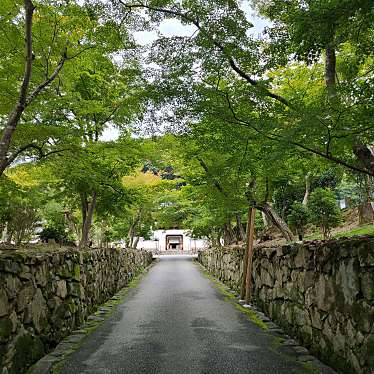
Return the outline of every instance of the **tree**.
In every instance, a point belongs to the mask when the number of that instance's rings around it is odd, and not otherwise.
[[[37,0],[25,0],[23,9],[14,2],[6,1],[0,12],[0,23],[3,36],[0,46],[0,52],[5,57],[0,72],[1,91],[6,93],[0,105],[0,175],[11,165],[18,160],[27,157],[42,159],[53,154],[69,150],[65,140],[67,136],[71,137],[73,132],[71,124],[71,112],[66,108],[66,104],[77,99],[76,93],[79,85],[90,68],[92,72],[98,69],[92,68],[106,60],[107,67],[112,60],[110,56],[115,53],[123,56],[124,50],[132,47],[123,24],[118,19],[108,18],[109,4],[87,4],[81,5],[75,1],[68,2]],[[101,73],[106,73],[107,83],[111,80],[112,84],[108,86],[118,94],[113,85],[113,78],[120,82],[118,88],[123,90],[123,78],[114,75],[121,69],[104,72],[102,68]],[[120,99],[104,112],[109,122],[112,118],[109,114],[115,111],[128,112]],[[120,71],[135,72],[134,57]],[[102,126],[103,117],[98,117],[99,125]],[[65,116],[65,122],[60,121]]]
[[[50,163],[50,167],[56,171],[57,184],[64,192],[65,196],[70,196],[74,208],[80,207],[81,216],[80,219],[81,224],[80,247],[88,246],[89,240],[89,236],[96,209],[108,211],[116,208],[116,202],[126,200],[128,197],[122,183],[121,178],[132,170],[137,165],[138,160],[134,151],[126,147],[131,141],[124,141],[116,144],[99,142],[83,147],[76,148],[74,153],[68,156],[60,157],[56,156]]]
[[[313,223],[320,228],[323,238],[326,239],[330,237],[331,229],[337,226],[341,221],[341,213],[336,201],[334,193],[330,189],[316,188],[311,194],[308,206],[312,223]]]
[[[26,150],[37,149],[44,156],[42,150],[35,143],[26,144],[9,154],[12,139],[23,114],[26,108],[32,105],[37,98],[55,81],[66,62],[84,50],[77,42],[76,35],[72,36],[72,29],[66,30],[63,20],[63,11],[72,7],[66,6],[62,12],[60,8],[53,11],[53,6],[49,6],[43,1],[37,1],[37,10],[32,0],[24,0],[24,20],[19,17],[23,15],[22,8],[11,2],[6,2],[2,10],[5,16],[1,17],[2,29],[6,43],[1,45],[4,55],[12,58],[6,62],[7,67],[19,75],[20,63],[24,65],[24,71],[16,102],[13,106],[3,124],[0,142],[0,175],[2,175],[5,169],[14,162],[17,157]],[[14,96],[17,90],[18,82],[18,75],[8,88]],[[41,28],[45,28],[50,23],[51,27],[52,41],[44,37],[49,34],[45,29],[41,32]],[[25,62],[22,61],[21,55],[20,40],[24,40]],[[37,32],[42,39],[38,43],[34,43],[33,32]],[[8,98],[2,108],[6,110],[12,105]],[[39,73],[33,74],[35,64]],[[20,31],[24,28],[24,32]]]
[[[303,203],[295,202],[294,202],[291,207],[291,211],[289,215],[288,216],[288,221],[290,225],[296,232],[299,238],[299,240],[303,240],[303,237],[305,232],[305,228],[309,221],[309,213],[306,207]]]
[[[37,181],[29,173],[29,167],[25,166],[12,171],[11,175],[7,176],[3,176],[0,180],[0,210],[1,228],[3,240],[7,242],[13,242],[18,245],[24,242],[27,242],[35,236],[35,229],[40,226],[41,218],[38,201],[41,196]]]
[[[370,163],[370,143],[374,140],[370,131],[373,108],[370,97],[370,70],[371,53],[368,42],[373,33],[372,22],[374,15],[372,1],[359,1],[351,8],[346,1],[342,9],[339,1],[330,2],[326,5],[319,1],[306,5],[295,0],[288,3],[287,12],[283,12],[282,1],[258,1],[261,12],[271,18],[279,26],[287,43],[285,48],[282,40],[277,39],[277,29],[272,33],[270,41],[255,41],[246,31],[251,27],[236,2],[225,1],[218,4],[207,0],[203,6],[194,1],[183,4],[171,1],[167,2],[122,3],[126,10],[146,9],[154,22],[175,17],[196,27],[196,33],[190,38],[162,38],[155,43],[151,60],[163,66],[155,80],[158,93],[154,93],[153,100],[174,108],[180,123],[191,121],[201,116],[201,106],[205,112],[214,113],[217,119],[224,118],[227,122],[247,127],[248,131],[277,143],[281,149],[290,146],[304,154],[311,153],[352,170],[372,175]],[[325,64],[321,64],[317,59],[310,59],[312,67],[296,60],[294,56],[302,57],[317,50],[314,56],[319,57],[320,52],[326,52]],[[348,70],[343,63],[345,59],[351,60],[356,67],[347,74],[342,73],[339,83],[334,79],[336,74]],[[343,47],[350,46],[356,51],[359,44],[366,46],[362,51],[347,54]],[[354,33],[351,29],[351,20],[360,30],[363,25],[362,33]],[[340,99],[330,100],[332,90]],[[354,154],[363,162],[359,166],[354,159]],[[335,56],[337,47],[342,49],[341,56]],[[307,27],[313,21],[318,25],[318,30],[314,27]],[[303,51],[295,50],[303,42]],[[335,24],[331,21],[337,16],[339,21]],[[262,61],[264,51],[268,56]],[[190,73],[196,71],[196,79]],[[334,40],[327,40],[331,36]]]

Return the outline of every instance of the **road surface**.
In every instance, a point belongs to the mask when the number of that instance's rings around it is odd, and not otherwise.
[[[68,358],[60,372],[67,374],[85,373],[90,374],[141,374],[183,374],[264,373],[271,374],[310,373],[307,369],[293,359],[274,350],[274,338],[251,322],[245,314],[237,310],[215,287],[201,272],[198,266],[188,256],[165,256],[147,273],[138,286],[131,290],[112,315],[95,331],[86,338],[80,348]]]

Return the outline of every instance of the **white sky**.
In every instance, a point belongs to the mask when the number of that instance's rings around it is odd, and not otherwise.
[[[160,24],[159,28],[159,32],[164,36],[191,36],[195,32],[196,28],[190,25],[183,25],[179,20],[175,19],[166,19]],[[255,13],[250,6],[248,1],[246,1],[241,4],[241,8],[246,15],[248,20],[252,23],[254,27],[248,31],[256,37],[261,34],[265,27],[270,25],[269,21],[259,17]],[[143,46],[151,43],[157,39],[157,33],[154,31],[141,31],[134,34],[135,39],[137,43]]]
[[[191,36],[196,30],[194,26],[184,25],[177,19],[167,19],[162,22],[159,27],[159,32],[164,36]],[[269,21],[259,17],[250,6],[248,1],[244,1],[241,5],[241,9],[245,12],[248,20],[255,26],[248,31],[248,32],[257,37],[261,34],[265,27],[270,25]],[[135,32],[134,35],[136,41],[139,45],[144,46],[149,44],[156,40],[158,36],[156,31],[143,31],[139,32]],[[121,132],[112,126],[107,127],[100,139],[106,141],[116,140]]]

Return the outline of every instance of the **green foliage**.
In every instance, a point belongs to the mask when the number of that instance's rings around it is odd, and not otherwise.
[[[335,194],[329,189],[318,188],[312,192],[308,204],[308,208],[310,212],[311,222],[320,228],[322,234],[324,239],[328,238],[330,235],[331,229],[339,225],[341,221],[341,213],[339,208],[337,205]]]
[[[60,227],[48,227],[48,226],[43,228],[43,229],[39,234],[40,239],[44,242],[48,243],[48,240],[52,239],[56,241],[56,243],[58,243],[62,245],[73,245],[74,241],[70,238],[68,234],[65,230]]]
[[[356,236],[361,235],[374,235],[374,229],[373,225],[369,225],[365,226],[362,226],[351,230],[340,232],[334,235],[335,238],[346,237]]]
[[[256,211],[255,221],[254,224],[256,237],[257,237],[264,231],[265,227],[264,222],[262,218],[262,216],[260,212]]]
[[[34,57],[30,93],[51,74],[63,56],[69,57],[58,76],[25,111],[12,139],[9,154],[17,155],[16,161],[0,181],[0,230],[6,227],[11,240],[30,240],[37,226],[43,225],[42,237],[64,241],[72,237],[79,241],[90,207],[94,205],[91,238],[101,245],[125,239],[129,243],[139,236],[149,237],[152,229],[176,227],[190,229],[194,236],[204,236],[217,244],[223,238],[241,241],[240,219],[245,223],[248,206],[267,203],[302,236],[306,220],[306,213],[301,203],[307,187],[314,191],[309,204],[313,219],[326,236],[339,219],[332,193],[321,189],[330,188],[340,198],[350,197],[356,204],[372,199],[373,181],[335,166],[333,162],[353,168],[365,168],[354,151],[357,144],[373,144],[372,68],[374,60],[372,51],[374,7],[370,0],[344,1],[253,0],[253,4],[260,13],[272,21],[263,39],[251,37],[251,24],[237,2],[229,0],[185,1],[151,0],[151,7],[171,8],[183,24],[200,25],[190,37],[159,37],[153,44],[144,62],[134,43],[133,30],[155,30],[163,20],[174,17],[170,13],[136,8],[130,10],[116,2],[90,2],[33,0],[36,7],[33,23]],[[5,0],[0,9],[0,54],[3,58],[0,67],[0,130],[4,129],[5,119],[15,104],[24,68],[24,23],[21,3]],[[335,99],[331,99],[325,83],[326,51],[328,47],[336,50]],[[111,128],[120,131],[119,140],[107,142],[102,138]],[[259,212],[256,217],[256,231],[264,229]],[[140,123],[143,131],[135,135]],[[140,138],[145,133],[153,137]]]
[[[343,176],[343,170],[341,169],[335,168],[331,168],[321,172],[319,176],[313,181],[312,186],[313,189],[318,187],[326,189],[327,188],[334,190],[336,189],[339,184],[342,180]]]
[[[294,202],[291,207],[291,211],[289,215],[288,216],[288,221],[290,225],[290,227],[294,229],[299,236],[301,240],[305,232],[306,225],[308,224],[309,218],[309,213],[306,206],[301,203],[297,202]]]
[[[13,241],[17,244],[20,244],[25,241],[27,242],[35,236],[35,230],[40,224],[40,219],[38,199],[40,198],[39,192],[35,186],[21,186],[16,183],[10,178],[3,176],[0,180],[0,228],[3,232],[5,241]]]

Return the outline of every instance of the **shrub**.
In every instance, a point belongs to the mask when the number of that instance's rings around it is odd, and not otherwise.
[[[297,202],[294,202],[291,207],[291,211],[289,215],[288,216],[288,221],[291,228],[299,236],[299,240],[302,240],[303,236],[305,232],[305,228],[309,221],[309,213],[307,207],[301,203]]]
[[[53,239],[58,243],[62,245],[72,245],[73,242],[66,232],[65,232],[63,228],[59,227],[50,227],[46,226],[48,227],[43,228],[42,232],[39,235],[40,239],[44,242],[48,243],[48,240]]]
[[[329,189],[317,188],[311,193],[310,198],[308,203],[308,207],[310,214],[311,222],[320,228],[321,233],[324,239],[330,237],[331,229],[334,227],[338,226],[341,221],[341,213],[336,201],[334,193]]]

